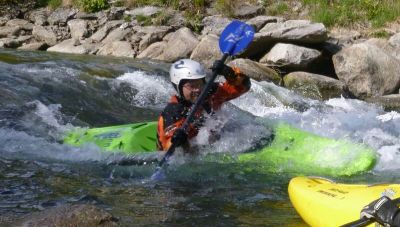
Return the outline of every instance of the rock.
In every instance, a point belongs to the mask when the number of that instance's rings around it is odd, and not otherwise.
[[[18,35],[21,29],[20,27],[13,27],[5,26],[0,28],[0,38],[9,37]]]
[[[89,46],[81,45],[81,43],[76,39],[67,39],[58,44],[51,47],[47,49],[47,51],[52,52],[68,53],[75,54],[88,54],[93,51]]]
[[[223,56],[219,48],[219,37],[213,34],[210,34],[203,37],[200,42],[193,51],[190,57],[192,59],[201,62],[206,68],[210,68],[215,60],[219,59]]]
[[[391,37],[390,36],[389,43],[390,45],[397,48],[400,48],[400,33],[398,33],[396,34]]]
[[[163,53],[160,57],[161,60],[169,62],[173,62],[181,58],[185,58],[189,57],[189,56],[195,48],[199,42],[191,30],[185,27],[183,27],[177,31],[172,34],[167,43],[167,45]]]
[[[167,42],[165,41],[160,41],[162,42],[157,42],[152,44],[143,51],[136,57],[139,59],[149,59],[160,60],[160,57],[164,51],[164,50],[167,46]]]
[[[71,20],[67,23],[70,30],[71,36],[74,39],[81,39],[87,37],[88,33],[88,23],[86,20],[78,19],[73,19],[75,20]]]
[[[205,17],[202,21],[204,27],[201,33],[203,35],[211,34],[220,35],[225,27],[231,22],[231,20],[227,18],[223,17],[219,15],[214,15],[216,16],[211,16]]]
[[[322,43],[327,40],[327,31],[325,27],[322,23],[311,23],[310,21],[302,20],[290,20],[280,23],[267,23],[259,32],[255,34],[254,39],[246,50],[244,54],[251,57],[257,57],[265,53],[271,46],[277,42],[290,42],[306,44],[313,44]]]
[[[97,55],[109,55],[121,57],[134,57],[136,53],[135,52],[132,47],[130,43],[126,41],[116,41],[108,43],[101,47],[97,53]]]
[[[314,99],[322,100],[326,100],[332,98],[339,97],[345,93],[345,87],[344,83],[338,80],[321,75],[304,72],[292,72],[292,73],[285,75],[283,79],[285,87],[295,91],[306,97]]]
[[[374,103],[380,105],[384,107],[385,111],[389,111],[393,110],[398,112],[399,110],[400,112],[400,94],[390,94],[392,95],[388,95],[376,97],[367,98],[365,101],[372,103]]]
[[[108,20],[122,20],[124,16],[124,13],[127,8],[125,7],[111,7],[109,11],[108,18]]]
[[[30,35],[26,35],[28,36],[20,36],[16,38],[1,38],[0,41],[0,47],[11,48],[16,48],[20,46],[24,43],[31,39],[33,37]]]
[[[274,70],[266,66],[256,62],[246,59],[239,58],[232,61],[227,64],[230,66],[235,66],[239,67],[242,72],[247,75],[251,78],[258,81],[267,81],[272,82],[276,84],[280,84],[281,80],[281,78],[278,73]]]
[[[361,33],[359,31],[346,29],[347,28],[331,28],[329,32],[329,37],[335,40],[337,40],[339,45],[342,45],[347,46],[354,43],[357,40],[361,37]]]
[[[79,12],[76,14],[76,18],[78,19],[87,20],[95,20],[99,19],[98,15],[100,14],[96,13],[89,13],[83,12]]]
[[[107,212],[96,207],[92,205],[65,205],[57,207],[48,209],[40,212],[36,212],[25,216],[20,220],[13,223],[12,222],[12,226],[29,226],[33,227],[46,226],[118,226],[117,219]]]
[[[0,17],[0,26],[4,26],[7,22],[8,21],[11,19],[8,17]]]
[[[19,27],[19,28],[24,30],[31,31],[33,30],[33,24],[26,20],[20,19],[11,19],[13,20],[9,20],[6,24],[6,26],[13,27]]]
[[[264,7],[260,6],[262,5],[254,4],[250,4],[242,1],[242,3],[236,4],[235,5],[233,12],[234,17],[237,18],[248,18],[256,16],[264,13],[265,11]]]
[[[260,63],[265,63],[272,66],[284,67],[294,69],[305,69],[311,62],[315,60],[321,56],[321,52],[320,51],[295,45],[291,44],[277,43],[261,60],[260,58]]]
[[[365,42],[366,44],[373,45],[379,48],[385,52],[386,53],[394,57],[400,61],[400,46],[396,46],[396,44],[392,39],[391,43],[389,40],[389,42],[385,39],[384,39],[373,38],[366,41]],[[393,44],[395,45],[392,45]]]
[[[141,51],[145,49],[150,45],[155,42],[161,41],[164,37],[171,29],[171,27],[167,26],[147,26],[143,27],[139,26],[135,26],[133,29],[134,33],[135,31],[137,36],[139,41],[140,41],[139,46],[139,51]]]
[[[257,33],[261,28],[263,28],[267,23],[271,23],[284,22],[284,18],[269,16],[259,16],[252,18],[245,22],[250,25],[252,25],[255,29]]]
[[[48,15],[51,13],[45,8],[39,8],[41,9],[37,9],[30,12],[28,14],[25,18],[29,20],[35,24],[35,25],[39,25],[42,26],[47,25],[48,22],[47,21]]]
[[[66,26],[68,20],[73,19],[77,12],[77,10],[70,8],[58,8],[52,13],[51,13],[47,20],[48,20],[49,24],[52,25]]]
[[[348,87],[350,92],[357,97],[362,99],[370,97],[375,97],[390,94],[397,92],[400,86],[400,65],[397,59],[389,55],[374,45],[363,43],[356,44],[344,49],[335,55],[333,57],[333,62],[338,78]]]
[[[100,42],[108,35],[109,31],[113,29],[118,26],[119,26],[125,22],[122,20],[119,20],[115,21],[110,21],[108,22],[101,28],[89,38],[95,42]]]
[[[179,29],[179,28],[184,26],[186,22],[186,20],[182,14],[182,13],[178,12],[171,13],[172,15],[173,16],[169,19],[167,24],[175,29]]]
[[[25,50],[33,51],[38,50],[45,50],[49,47],[48,46],[45,42],[35,42],[33,43],[32,43],[20,46],[18,49]]]
[[[32,33],[32,34],[36,39],[40,41],[44,41],[47,45],[52,46],[56,44],[57,44],[57,38],[54,32],[45,28],[46,27],[40,26],[34,26]]]
[[[146,6],[144,7],[136,8],[132,10],[126,11],[125,12],[126,15],[131,15],[129,16],[135,17],[139,15],[145,16],[148,17],[152,16],[162,11],[163,9],[159,7],[151,6]]]
[[[132,30],[131,28],[125,29],[117,28],[113,30],[112,30],[102,42],[104,44],[110,43],[116,41],[120,41],[124,39]]]

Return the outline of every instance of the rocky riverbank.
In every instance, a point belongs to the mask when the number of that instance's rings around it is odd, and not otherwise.
[[[213,61],[221,57],[218,46],[218,36],[226,25],[235,18],[245,21],[256,28],[255,39],[244,53],[229,63],[239,65],[245,73],[256,80],[270,81],[293,90],[311,98],[323,100],[341,96],[361,99],[379,103],[389,109],[400,109],[400,73],[400,29],[391,31],[392,35],[389,39],[363,39],[357,31],[328,31],[324,25],[306,20],[288,20],[284,18],[265,15],[263,8],[255,4],[239,6],[233,14],[234,18],[229,18],[211,13],[201,21],[201,29],[197,33],[188,27],[182,12],[150,6],[137,8],[115,7],[96,13],[86,13],[73,8],[59,8],[53,11],[46,8],[30,10],[15,18],[15,14],[5,15],[0,18],[0,47],[27,50],[42,50],[66,53],[96,55],[105,55],[172,62],[181,58],[191,58],[199,61],[209,67]],[[159,17],[153,15],[164,15],[161,22]]]

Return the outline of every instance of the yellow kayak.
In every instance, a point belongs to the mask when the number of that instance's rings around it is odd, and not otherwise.
[[[325,179],[314,177],[296,177],[291,180],[288,187],[289,197],[294,207],[305,222],[311,226],[315,226],[326,227],[333,226],[337,227],[359,219],[360,217],[360,212],[364,206],[384,195],[394,199],[400,197],[400,184],[386,184],[372,185],[350,184],[341,184]],[[374,227],[374,224],[369,225]]]

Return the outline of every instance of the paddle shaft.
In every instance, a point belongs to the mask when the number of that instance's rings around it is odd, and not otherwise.
[[[361,219],[351,222],[341,226],[342,227],[363,227],[368,225],[374,222],[374,220],[372,219],[365,218],[361,218]]]
[[[182,129],[186,132],[189,125],[192,121],[198,109],[203,103],[208,94],[210,89],[211,89],[213,83],[218,75],[218,74],[214,69],[211,77],[209,81],[203,89],[192,108],[190,110],[187,117],[184,122],[180,129]],[[167,161],[170,156],[172,156],[175,150],[176,146],[175,144],[171,144],[170,148],[168,150],[161,161],[159,163],[158,168],[161,168],[166,161]],[[224,64],[229,55],[228,53],[225,53],[222,57],[220,61],[217,63],[221,64]],[[221,68],[221,65],[219,65],[215,68]]]

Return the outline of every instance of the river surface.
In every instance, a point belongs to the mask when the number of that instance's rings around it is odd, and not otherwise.
[[[155,168],[154,164],[131,166],[107,165],[111,158],[94,145],[89,145],[79,148],[60,143],[68,131],[78,127],[97,127],[155,120],[174,91],[168,80],[168,64],[122,58],[69,55],[43,52],[28,52],[0,49],[0,226],[26,214],[64,204],[93,204],[106,210],[118,217],[120,225],[137,226],[246,226],[251,225],[274,226],[306,226],[290,204],[287,192],[287,186],[290,179],[298,174],[283,170],[269,173],[250,170],[239,164],[226,164],[188,160],[177,153],[175,162],[165,181],[155,182],[149,179]],[[219,116],[220,121],[232,128],[236,126],[241,130],[228,130],[214,146],[203,148],[208,152],[224,151],[237,152],[245,151],[253,142],[269,133],[259,122],[266,121],[284,121],[296,127],[326,137],[367,144],[374,149],[379,157],[378,163],[372,171],[355,176],[334,178],[338,181],[355,183],[399,182],[400,114],[394,111],[386,112],[381,107],[356,100],[339,98],[322,101],[308,99],[271,83],[254,81],[251,91],[225,106]],[[200,134],[197,143],[204,143],[205,135]],[[307,174],[316,175],[310,170]]]

